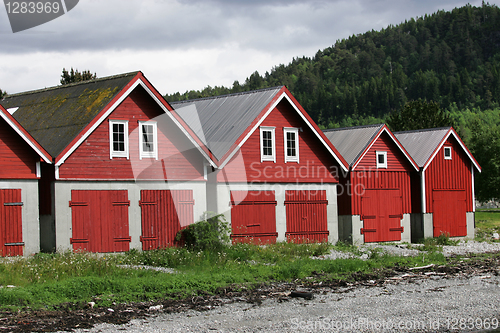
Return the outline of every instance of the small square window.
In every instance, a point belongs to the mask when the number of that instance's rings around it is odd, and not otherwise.
[[[285,128],[284,131],[285,158],[285,163],[290,162],[299,162],[299,155],[298,132],[298,128]]]
[[[275,153],[275,127],[260,127],[261,157],[261,161],[271,161],[276,162]]]
[[[446,159],[451,160],[452,158],[452,148],[450,147],[444,147],[444,159]]]
[[[119,157],[124,157],[129,158],[128,139],[128,122],[120,120],[110,120],[110,158]]]
[[[377,151],[376,154],[376,162],[377,168],[387,168],[387,152],[383,151]]]

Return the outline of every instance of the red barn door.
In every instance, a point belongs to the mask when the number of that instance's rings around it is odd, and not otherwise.
[[[435,238],[443,234],[449,234],[450,237],[458,237],[467,236],[466,209],[466,195],[465,190],[433,190],[433,234]]]
[[[128,208],[130,204],[127,190],[72,190],[70,205],[72,209],[72,237],[70,240],[74,250],[79,250],[104,253],[111,252],[121,252],[128,251],[131,238],[129,234]]]
[[[285,191],[286,218],[287,228],[286,236],[288,241],[299,243],[306,242],[327,242],[329,233],[327,226],[327,206],[328,202],[326,196],[326,191]]]
[[[192,190],[141,190],[141,201],[140,201],[142,220],[142,235],[140,239],[143,245],[143,250],[148,250],[173,246],[175,243],[175,237],[178,231],[194,222],[193,208],[194,203]]]
[[[233,243],[240,242],[251,242],[256,244],[275,243],[277,238],[276,225],[276,203],[274,191],[231,191],[231,215],[232,235]]]
[[[0,256],[14,256],[23,255],[23,249],[24,245],[22,231],[22,207],[23,205],[21,197],[21,189],[0,189]]]
[[[361,199],[361,207],[362,211],[361,218],[364,222],[364,226],[361,230],[365,242],[375,242],[400,241],[403,228],[400,221],[403,217],[402,208],[402,198],[399,189],[367,189]]]

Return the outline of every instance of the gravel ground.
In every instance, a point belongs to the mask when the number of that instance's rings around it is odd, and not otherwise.
[[[260,305],[243,302],[228,304],[206,311],[189,311],[181,313],[159,313],[146,319],[134,320],[124,325],[100,324],[89,330],[76,330],[76,332],[93,332],[105,333],[125,331],[130,332],[310,332],[450,332],[482,331],[486,329],[500,329],[500,273],[497,269],[493,274],[478,273],[466,276],[454,276],[434,274],[423,274],[416,276],[409,274],[394,277],[373,286],[361,286],[336,289],[316,290],[312,300],[296,298],[281,302],[277,299],[264,299]],[[443,251],[446,255],[500,251],[500,244],[470,242],[461,242],[458,246],[444,247]],[[419,250],[407,249],[405,245],[363,245],[360,249],[362,257],[377,247],[384,251],[401,255],[415,255]],[[341,252],[334,252],[319,259],[333,259],[352,256]]]

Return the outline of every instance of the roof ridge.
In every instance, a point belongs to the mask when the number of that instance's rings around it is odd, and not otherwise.
[[[128,76],[135,75],[141,71],[136,71],[115,75],[99,78],[77,82],[45,88],[34,90],[23,92],[13,94],[9,94],[4,97],[5,100],[11,97],[15,97],[28,95],[60,89],[67,88],[80,85],[89,84],[109,80],[120,78]]]
[[[371,125],[362,125],[347,127],[338,128],[330,129],[326,129],[322,131],[324,132],[329,132],[347,130],[356,129],[378,127],[382,127],[385,125],[383,124],[373,124]]]
[[[448,130],[453,127],[451,126],[447,126],[449,127],[430,128],[426,129],[412,130],[404,131],[392,132],[395,134],[403,134],[410,133],[425,132],[443,130]]]
[[[255,93],[272,90],[279,88],[280,89],[284,87],[284,85],[280,86],[277,86],[259,89],[256,90],[246,91],[235,93],[205,97],[187,100],[169,102],[172,106],[172,104],[191,103],[191,102],[207,100],[222,98],[231,97]]]

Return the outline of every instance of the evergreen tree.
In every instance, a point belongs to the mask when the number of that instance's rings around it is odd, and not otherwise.
[[[3,99],[7,94],[7,92],[6,91],[2,91],[2,89],[0,89],[0,99]]]
[[[75,71],[72,67],[69,73],[64,67],[63,69],[60,82],[61,84],[62,85],[89,80],[95,79],[97,78],[96,73],[92,74],[89,70],[85,70],[80,73],[77,69]]]

